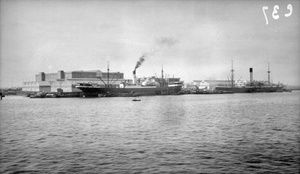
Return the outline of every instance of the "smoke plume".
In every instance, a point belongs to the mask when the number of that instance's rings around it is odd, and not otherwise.
[[[157,38],[156,41],[157,44],[161,46],[172,46],[174,45],[179,41],[174,38],[170,37],[160,37],[162,38]]]
[[[141,66],[141,65],[145,60],[146,54],[145,54],[141,57],[140,57],[139,61],[137,61],[135,68],[135,70]]]
[[[151,51],[146,53],[141,56],[137,62],[135,67],[134,70],[134,71],[141,66],[143,62],[144,62],[146,57],[148,57],[152,56],[159,51],[164,48],[173,46],[174,45],[179,42],[178,41],[178,40],[174,38],[170,37],[159,37],[161,38],[156,38],[155,40],[156,46],[156,48],[151,50]]]

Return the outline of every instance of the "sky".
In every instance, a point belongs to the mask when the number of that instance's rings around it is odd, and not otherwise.
[[[249,68],[253,68],[253,80],[267,80],[268,62],[270,62],[271,80],[274,84],[280,82],[290,85],[300,85],[300,60],[299,13],[300,1],[257,1],[245,1],[229,0],[225,1],[167,0],[163,1],[147,0],[121,0],[117,1],[93,0],[0,0],[1,32],[0,48],[1,53],[0,66],[0,87],[12,87],[21,86],[23,81],[33,81],[39,72],[54,73],[60,70],[68,71],[81,70],[100,70],[106,72],[108,63],[111,71],[124,73],[124,77],[130,79],[137,62],[142,57],[146,59],[137,70],[137,77],[161,76],[162,66],[166,77],[179,77],[186,83],[196,80],[226,80],[230,78],[232,62],[234,70],[235,79],[250,80]],[[263,6],[269,8],[263,11]]]

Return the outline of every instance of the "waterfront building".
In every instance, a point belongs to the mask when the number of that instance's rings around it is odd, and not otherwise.
[[[197,86],[198,89],[203,89],[212,90],[216,90],[214,89],[218,86],[231,86],[232,84],[230,80],[194,80],[192,84],[191,83],[190,86],[191,88],[193,83],[193,85]],[[236,80],[235,82],[234,80],[234,85],[240,87],[246,86],[247,82],[246,80]]]
[[[184,89],[189,90],[197,90],[197,86],[198,88],[197,84],[197,82],[196,84],[193,80],[193,82],[187,83],[184,85]]]
[[[119,72],[101,72],[100,70],[84,71],[75,71],[65,72],[61,70],[56,73],[49,73],[41,72],[35,75],[35,81],[31,81],[23,82],[22,91],[31,92],[56,92],[60,91],[67,92],[81,92],[79,89],[75,88],[76,84],[81,83],[96,83],[104,87],[109,84],[111,86],[117,86],[125,81],[129,83],[133,83],[131,79],[124,79],[124,74]]]
[[[190,83],[187,83],[185,88],[187,89],[185,90],[193,90],[191,91],[199,89],[206,90],[215,90],[216,86],[230,86],[231,84],[231,82],[227,80],[194,80]]]

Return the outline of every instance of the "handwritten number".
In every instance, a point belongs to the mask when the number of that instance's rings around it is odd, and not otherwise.
[[[287,14],[285,14],[285,17],[287,17],[291,16],[292,12],[292,6],[293,5],[289,4],[287,6],[288,11],[289,10],[291,11]]]
[[[264,15],[264,16],[266,20],[266,25],[268,25],[268,19],[265,11],[268,10],[268,6],[263,6],[262,8]]]
[[[279,15],[276,15],[279,9],[279,6],[277,5],[275,5],[273,11],[272,16],[275,20],[279,19]]]
[[[278,15],[279,6],[277,5],[275,5],[273,9],[272,16],[275,20],[279,19],[279,13]],[[287,10],[289,10],[289,13],[284,14],[286,18],[287,17],[290,17],[292,15],[293,9],[292,5],[290,4],[287,5]],[[262,9],[266,22],[266,25],[268,25],[268,20],[266,12],[267,9],[268,11],[268,6],[263,6]]]

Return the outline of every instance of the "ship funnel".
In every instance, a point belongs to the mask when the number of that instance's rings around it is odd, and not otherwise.
[[[251,68],[249,69],[250,75],[250,82],[254,81],[253,80],[253,68]]]
[[[136,84],[136,70],[134,70],[133,73],[133,84]]]

